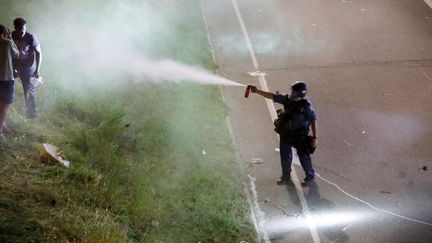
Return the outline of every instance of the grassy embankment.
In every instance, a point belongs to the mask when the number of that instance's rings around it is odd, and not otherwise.
[[[0,22],[10,24],[15,16],[23,16],[28,20],[30,32],[36,29],[44,51],[43,75],[47,83],[38,90],[39,117],[34,120],[28,120],[21,116],[23,104],[21,85],[17,82],[16,100],[7,120],[17,133],[0,142],[0,242],[65,241],[106,242],[139,241],[146,242],[196,242],[200,241],[235,242],[254,239],[254,232],[249,220],[248,205],[244,196],[240,170],[225,123],[227,112],[218,87],[183,84],[137,82],[127,77],[113,80],[83,75],[79,80],[72,80],[64,73],[59,71],[60,67],[74,69],[73,63],[58,63],[56,51],[68,52],[68,46],[59,51],[60,44],[49,38],[45,30],[56,31],[54,25],[62,21],[61,12],[69,9],[77,19],[88,18],[101,12],[101,5],[84,1],[37,1],[37,4],[22,0],[2,1]],[[171,58],[213,69],[198,1],[174,1],[160,12],[167,19],[168,27],[153,33],[158,41],[151,46],[151,57]],[[72,166],[68,169],[63,167],[41,163],[38,156],[38,147],[44,141],[60,146]],[[155,9],[162,6],[153,3]],[[136,28],[141,24],[134,21]],[[144,15],[140,21],[147,21]]]

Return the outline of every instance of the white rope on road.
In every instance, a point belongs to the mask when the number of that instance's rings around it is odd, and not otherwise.
[[[329,184],[335,186],[339,190],[348,196],[366,205],[376,211],[391,215],[400,218],[430,226],[432,226],[432,223],[427,222],[411,218],[394,213],[387,210],[377,208],[371,204],[352,195],[348,193],[336,184],[332,182],[317,174],[318,177]],[[243,32],[244,37],[249,51],[250,56],[254,66],[255,70],[258,71],[259,66],[254,52],[250,38],[237,4],[236,0],[232,0],[236,14]],[[304,210],[307,211],[308,207],[306,200],[303,192],[295,182],[297,192],[299,196],[301,204]],[[277,118],[276,110],[272,101],[266,98],[266,103],[272,119],[272,121]],[[268,91],[267,83],[265,79],[265,74],[259,76],[259,83],[263,91]],[[315,243],[320,241],[318,234],[314,225],[310,225],[311,233]],[[293,170],[293,180],[298,181],[297,177],[295,170]]]
[[[427,222],[411,218],[394,213],[390,211],[378,208],[367,202],[361,199],[356,197],[342,189],[342,188],[335,183],[330,181],[327,179],[321,176],[320,174],[316,173],[317,178],[318,177],[327,183],[335,187],[340,191],[346,195],[352,198],[357,201],[361,202],[361,203],[366,205],[376,211],[394,216],[400,218],[411,221],[423,224],[430,226],[432,226],[432,223]]]

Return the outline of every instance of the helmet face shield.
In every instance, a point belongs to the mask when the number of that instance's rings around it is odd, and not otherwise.
[[[302,98],[306,96],[307,92],[306,90],[297,91],[299,92],[299,97],[300,97]]]
[[[296,81],[295,83],[291,85],[291,90],[297,93],[298,96],[302,98],[306,96],[307,92],[307,86],[305,82],[301,81]]]

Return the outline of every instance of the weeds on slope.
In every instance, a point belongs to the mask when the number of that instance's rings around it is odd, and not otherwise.
[[[254,239],[254,232],[249,220],[249,212],[243,189],[239,167],[225,122],[227,112],[218,87],[181,84],[138,82],[125,76],[119,79],[106,80],[98,76],[68,77],[59,72],[59,66],[69,63],[56,63],[56,48],[59,44],[52,39],[43,39],[44,28],[38,28],[43,41],[44,55],[43,75],[47,81],[38,91],[39,116],[33,120],[28,120],[21,115],[24,102],[22,98],[21,88],[17,82],[17,99],[8,116],[8,123],[17,132],[0,143],[0,242],[10,242],[81,241],[86,242],[122,242],[127,241],[150,242],[236,242]],[[148,47],[152,57],[171,58],[213,69],[198,1],[177,1],[161,12],[168,24],[163,33],[155,32],[158,40]],[[57,5],[49,1],[32,2],[15,0],[1,6],[6,14],[0,18],[9,22],[15,16],[24,16],[33,24],[40,23],[45,25],[57,21],[62,10],[86,8],[82,15],[103,13],[94,3],[89,5],[79,1]],[[51,143],[62,149],[65,157],[72,162],[70,169],[40,162],[38,152],[40,144],[46,142]],[[43,15],[31,16],[47,8],[53,10]],[[147,16],[134,16],[134,20],[145,22]]]

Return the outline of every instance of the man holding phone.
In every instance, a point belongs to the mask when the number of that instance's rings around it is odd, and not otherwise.
[[[0,41],[0,135],[5,135],[11,131],[6,127],[5,120],[7,112],[9,108],[13,101],[14,95],[14,79],[12,61],[12,57],[19,57],[19,52],[17,48],[12,40],[11,35],[8,28],[4,25],[0,25],[0,32],[1,36]]]

